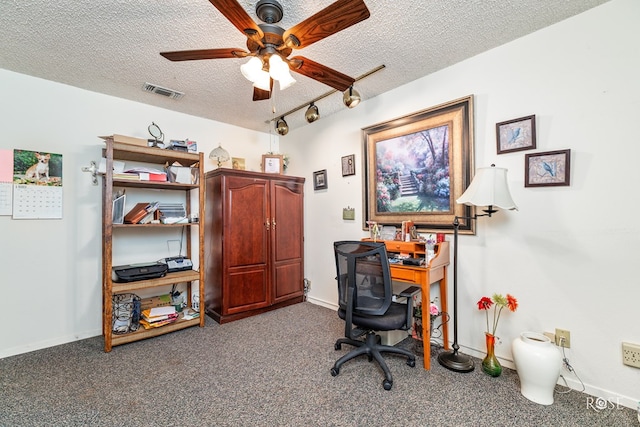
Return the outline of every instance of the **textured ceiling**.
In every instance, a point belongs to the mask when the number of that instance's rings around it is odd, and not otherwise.
[[[328,92],[333,89],[297,73],[292,73],[297,83],[284,91],[275,88],[271,101],[252,101],[253,86],[241,75],[239,68],[247,59],[221,59],[181,62],[171,62],[158,55],[162,51],[214,48],[246,48],[246,39],[208,0],[162,0],[152,1],[118,0],[85,1],[71,0],[1,0],[0,5],[0,68],[38,77],[110,95],[260,131],[268,132],[266,121]],[[608,0],[364,0],[371,13],[370,18],[292,54],[301,55],[355,78],[383,64],[384,69],[358,82],[355,87],[367,99],[601,4]],[[299,1],[279,0],[284,10],[284,17],[278,25],[287,29],[332,4],[334,0]],[[316,103],[322,117],[343,109],[341,94],[335,93]],[[145,81],[182,92],[186,95],[177,101],[141,90]],[[301,126],[318,126],[321,120],[313,124],[306,124],[303,109],[286,117],[291,129]],[[256,0],[238,0],[250,16],[260,24],[255,14]]]

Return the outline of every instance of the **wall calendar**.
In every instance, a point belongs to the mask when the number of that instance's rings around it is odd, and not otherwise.
[[[63,198],[62,183],[62,155],[58,154],[15,149],[17,150],[0,150],[0,215],[11,215],[15,219],[61,219]]]

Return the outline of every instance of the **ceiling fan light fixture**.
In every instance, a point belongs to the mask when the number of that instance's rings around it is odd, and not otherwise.
[[[343,97],[343,102],[345,106],[349,108],[353,108],[357,106],[361,101],[361,97],[359,93],[353,88],[353,85],[351,85],[348,90],[345,91]]]
[[[281,118],[276,121],[276,125],[275,126],[276,130],[279,135],[283,136],[287,134],[289,130],[289,126],[288,125],[284,119],[283,115]]]
[[[284,90],[294,84],[296,81],[291,75],[289,70],[289,66],[282,59],[280,55],[276,54],[272,54],[269,60],[269,73],[272,78],[280,83],[280,90]]]
[[[278,80],[279,82],[280,90],[284,90],[296,83],[296,81],[287,70],[286,74],[282,75]]]
[[[247,62],[240,67],[243,75],[248,81],[255,82],[259,77],[259,76],[262,71],[263,64],[260,58],[254,56],[254,57],[250,58]]]
[[[309,107],[305,113],[305,118],[308,123],[312,123],[320,118],[318,107],[312,102],[309,106]]]
[[[260,71],[260,72],[257,76],[255,81],[253,82],[253,86],[262,90],[266,91],[270,91],[271,89],[271,85],[270,76],[268,72],[264,71]]]

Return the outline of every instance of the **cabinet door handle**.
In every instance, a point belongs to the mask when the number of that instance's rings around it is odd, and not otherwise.
[[[272,218],[272,226],[274,230],[276,226],[276,223],[275,218]]]
[[[269,231],[270,229],[270,222],[268,217],[266,220],[265,227],[266,225],[266,230]]]

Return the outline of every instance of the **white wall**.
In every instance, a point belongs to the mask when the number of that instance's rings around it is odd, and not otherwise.
[[[475,98],[475,166],[495,165],[508,168],[511,191],[520,211],[503,213],[477,221],[477,236],[461,236],[459,274],[459,341],[463,351],[480,357],[484,352],[485,315],[477,310],[476,301],[493,293],[512,293],[521,303],[516,313],[503,313],[498,332],[501,341],[496,354],[512,368],[510,342],[523,331],[553,331],[556,327],[570,330],[572,344],[566,355],[591,394],[614,399],[632,408],[640,398],[640,370],[622,365],[621,341],[640,343],[638,308],[640,293],[635,267],[640,245],[640,226],[636,218],[640,203],[635,189],[640,142],[635,126],[640,108],[640,52],[637,24],[640,17],[640,3],[635,0],[617,0],[366,101],[353,110],[347,110],[291,132],[281,140],[282,151],[291,154],[291,174],[307,176],[305,204],[306,233],[305,246],[305,274],[312,282],[310,301],[329,306],[337,305],[332,241],[362,237],[362,144],[361,128],[472,94]],[[571,187],[524,188],[524,152],[496,155],[495,123],[532,114],[537,116],[537,152],[571,148]],[[341,156],[356,153],[357,176],[341,177]],[[328,190],[313,192],[312,171],[328,169]],[[356,207],[356,221],[342,221],[342,207]],[[574,388],[581,388],[573,373],[563,373]],[[369,78],[384,78],[384,71]]]
[[[637,309],[640,293],[633,266],[640,243],[640,226],[635,218],[639,203],[634,187],[640,146],[634,124],[640,108],[640,55],[637,26],[640,3],[634,0],[615,0],[605,5],[367,101],[358,106],[294,131],[280,140],[282,151],[291,155],[290,175],[307,176],[305,203],[305,276],[312,280],[311,301],[329,306],[336,305],[332,241],[362,237],[362,128],[471,94],[475,96],[475,164],[508,167],[512,193],[520,208],[519,212],[501,212],[491,219],[479,219],[476,236],[461,236],[460,245],[459,341],[466,353],[483,355],[484,317],[474,306],[479,297],[495,292],[512,293],[521,301],[517,312],[504,315],[498,331],[502,342],[496,352],[508,366],[511,355],[509,344],[522,330],[548,331],[558,327],[571,330],[573,347],[566,354],[590,393],[616,399],[630,407],[640,400],[640,371],[621,364],[621,341],[640,343]],[[193,138],[205,154],[220,143],[235,156],[247,158],[247,169],[259,170],[260,154],[279,148],[270,146],[268,135],[160,109],[0,70],[0,114],[2,126],[0,149],[17,148],[63,153],[64,215],[62,220],[16,220],[0,215],[0,290],[4,298],[0,318],[0,358],[101,334],[101,206],[100,187],[94,187],[81,167],[99,158],[102,144],[97,135],[117,133],[146,138],[148,124],[155,120],[169,138]],[[495,155],[495,122],[531,114],[538,115],[538,151],[572,148],[571,187],[524,189],[524,153]],[[357,176],[341,177],[341,156],[357,154]],[[313,171],[327,168],[329,190],[314,192],[311,180]],[[342,221],[342,207],[356,207],[356,221]],[[577,386],[574,375],[565,374]],[[383,73],[369,78],[384,78]]]
[[[104,144],[98,135],[121,134],[148,138],[147,126],[153,121],[161,127],[167,140],[188,138],[197,142],[199,150],[205,153],[205,171],[215,166],[207,157],[209,152],[220,144],[233,156],[246,158],[246,169],[260,170],[261,153],[278,150],[276,139],[270,148],[269,135],[91,92],[7,71],[0,69],[0,114],[2,126],[0,149],[23,149],[63,154],[63,218],[56,220],[14,220],[9,216],[0,216],[0,289],[3,305],[0,315],[0,358],[101,334],[101,178],[98,186],[92,186],[90,175],[80,170],[92,160],[99,161]],[[150,259],[122,260],[121,263],[153,261],[160,257],[144,253]],[[161,253],[167,249],[162,244]]]

